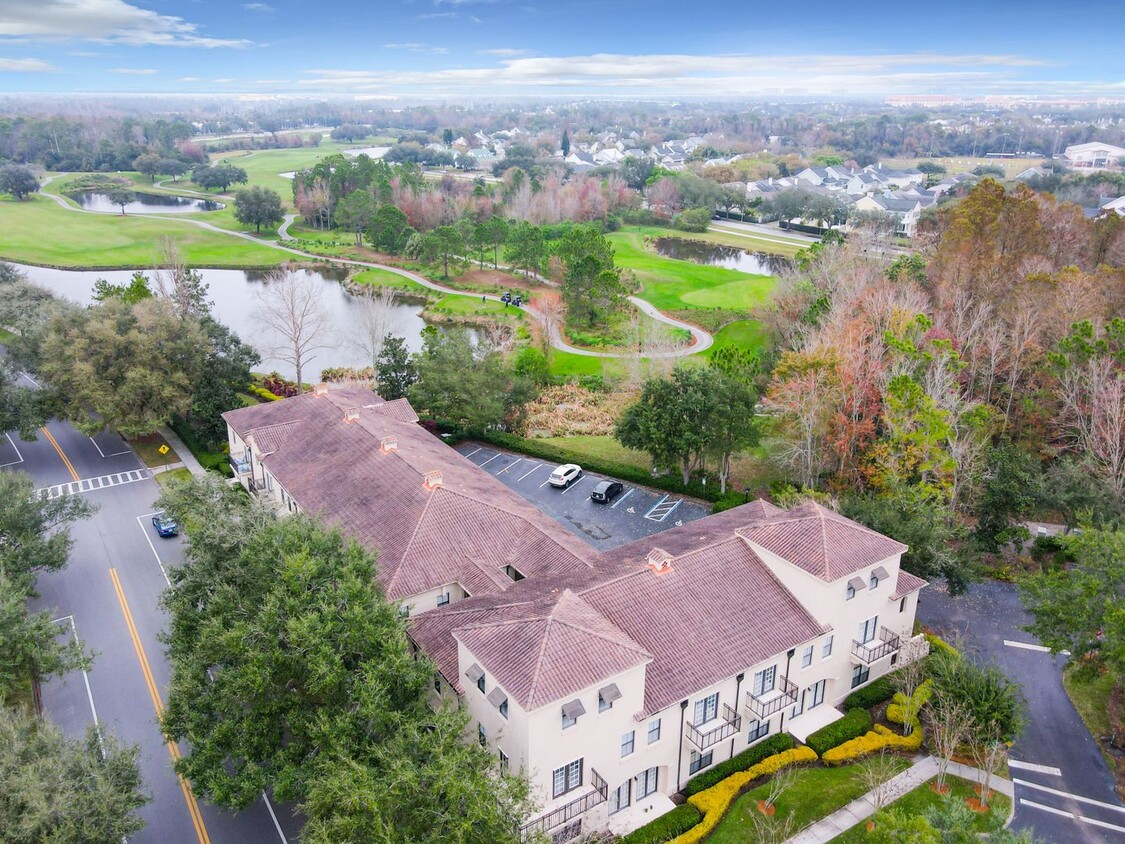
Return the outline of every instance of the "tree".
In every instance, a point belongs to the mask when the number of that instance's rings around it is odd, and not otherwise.
[[[235,218],[241,223],[248,225],[255,225],[256,232],[260,232],[262,225],[272,226],[280,224],[284,218],[280,194],[270,189],[258,186],[254,186],[247,189],[238,191],[235,200]]]
[[[150,177],[151,182],[155,182],[155,176],[159,173],[163,172],[160,168],[162,159],[157,155],[153,153],[144,153],[136,158],[133,163],[134,168],[139,172]]]
[[[61,644],[58,638],[61,628],[52,621],[53,614],[49,609],[33,613],[28,611],[29,594],[12,580],[0,568],[0,628],[3,632],[3,646],[0,650],[0,710],[5,698],[22,686],[31,678],[39,679],[54,675],[59,677],[72,670],[88,667],[90,660],[78,639],[67,637]]]
[[[86,309],[60,314],[47,327],[39,351],[39,371],[48,385],[48,408],[89,435],[108,427],[130,438],[150,433],[190,408],[192,385],[204,362],[207,341],[198,323],[181,319],[166,299],[148,298],[131,305],[114,296]]]
[[[561,290],[571,320],[590,328],[603,324],[623,306],[626,290],[619,271],[615,266],[612,245],[594,225],[572,226],[557,242],[554,249],[566,269]]]
[[[454,141],[454,133],[452,129],[447,127],[443,131],[442,136],[443,142],[446,147],[451,147]]]
[[[151,799],[143,791],[138,747],[121,745],[112,737],[92,727],[84,741],[69,740],[51,723],[17,710],[0,707],[0,779],[5,785],[0,791],[0,817],[4,818],[3,841],[17,844],[48,841],[56,844],[122,841],[141,831],[146,823],[135,812]]]
[[[562,155],[565,159],[570,154],[571,144],[568,132],[568,130],[564,128],[560,144]]]
[[[465,241],[457,227],[453,226],[440,226],[422,237],[421,253],[419,257],[425,261],[440,261],[443,268],[443,278],[448,278],[450,262],[456,263],[465,250]]]
[[[721,493],[725,495],[731,472],[732,457],[757,443],[760,435],[755,414],[756,394],[752,387],[743,382],[725,376],[718,379],[716,385],[717,389],[711,413],[703,422],[710,436],[709,450],[717,456]]]
[[[387,401],[406,397],[411,388],[418,380],[417,366],[406,347],[404,338],[395,336],[387,336],[375,363],[376,385],[378,394]]]
[[[520,222],[507,228],[507,237],[504,258],[515,268],[524,270],[529,275],[541,273],[547,256],[547,246],[542,231],[539,227],[525,221]],[[493,228],[493,241],[495,250],[497,228]],[[497,225],[490,223],[491,227]]]
[[[37,430],[46,422],[47,416],[42,405],[40,393],[29,388],[22,387],[17,384],[18,374],[6,356],[0,359],[0,431],[18,431],[21,439],[31,441],[37,438]]]
[[[225,192],[231,184],[239,183],[244,184],[248,181],[247,173],[241,168],[225,163],[211,166],[205,165],[195,168],[192,172],[192,180],[197,184],[206,189],[218,188],[221,192]]]
[[[373,195],[365,190],[356,190],[349,194],[340,201],[336,208],[336,222],[338,226],[354,233],[356,245],[361,245],[363,235],[368,229],[375,215],[377,208]]]
[[[402,253],[414,230],[410,227],[407,215],[395,206],[390,203],[379,206],[374,212],[366,230],[366,238],[375,249],[392,254]]]
[[[110,189],[106,195],[111,204],[121,207],[121,214],[125,216],[125,207],[136,199],[135,194],[130,190],[118,187]]]
[[[960,746],[966,742],[972,728],[972,717],[966,707],[958,699],[944,700],[937,696],[927,711],[927,736],[937,762],[937,772],[935,783],[940,794],[946,790],[945,782],[950,762]]]
[[[239,405],[239,394],[244,392],[251,379],[251,370],[261,362],[261,356],[253,347],[242,341],[236,333],[207,314],[199,322],[207,341],[204,361],[198,376],[193,379],[189,420],[194,430],[203,442],[212,446],[221,446],[226,442],[227,428],[221,414]]]
[[[149,279],[142,271],[136,271],[127,284],[113,284],[103,279],[95,280],[92,299],[97,302],[102,302],[110,298],[116,298],[128,305],[132,305],[138,302],[153,297],[153,292],[149,285]]]
[[[303,368],[315,358],[315,353],[331,348],[331,322],[322,300],[322,282],[314,275],[302,271],[280,270],[271,273],[258,298],[257,320],[274,335],[275,343],[268,352],[293,365],[299,390],[303,382]]]
[[[529,305],[539,315],[542,323],[541,341],[545,354],[550,354],[553,347],[553,341],[559,336],[560,328],[565,318],[566,308],[560,293],[556,290],[544,290],[536,295]]]
[[[1034,456],[1007,440],[989,450],[974,509],[977,520],[974,536],[986,550],[995,553],[1008,543],[1026,539],[1029,531],[1019,523],[1031,514],[1041,499],[1039,466]]]
[[[156,173],[170,175],[175,181],[180,176],[187,172],[188,168],[187,164],[181,160],[176,158],[161,158],[156,170]]]
[[[1014,741],[1022,731],[1025,717],[1025,703],[1018,685],[1005,676],[998,668],[981,666],[968,659],[943,653],[935,653],[927,663],[932,676],[934,693],[931,705],[937,710],[959,700],[969,713],[972,723],[971,744],[982,745],[992,741]]]
[[[1085,528],[1080,534],[1061,537],[1060,541],[1075,561],[1069,568],[1029,575],[1019,582],[1022,600],[1034,620],[1026,629],[1054,652],[1066,650],[1079,657],[1089,654],[1097,655],[1116,672],[1125,671],[1125,530]]]
[[[795,218],[801,217],[812,202],[813,196],[806,190],[798,188],[789,188],[780,192],[768,202],[771,212],[788,224]]]
[[[882,809],[890,799],[892,793],[888,782],[898,773],[895,757],[887,753],[885,749],[877,755],[873,755],[862,761],[855,766],[855,774],[856,778],[862,786],[864,792],[876,811]]]
[[[389,287],[367,287],[354,303],[359,311],[356,323],[356,334],[353,340],[356,346],[371,363],[373,371],[377,371],[379,359],[390,330],[395,299],[395,290]]]
[[[493,267],[498,269],[499,251],[500,247],[507,241],[509,233],[509,224],[503,217],[497,216],[493,216],[487,222],[488,231],[491,244],[493,251]]]
[[[30,168],[14,164],[6,164],[0,167],[0,193],[8,193],[17,200],[23,200],[26,196],[39,190],[40,183]]]
[[[616,424],[615,437],[625,447],[647,452],[651,456],[654,466],[675,466],[679,469],[683,483],[687,484],[712,440],[706,425],[701,423],[711,417],[717,397],[717,375],[707,369],[680,366],[676,368],[669,379],[650,379],[646,381],[638,401],[626,409]]]
[[[500,425],[507,411],[509,392],[512,386],[510,373],[505,371],[502,358],[497,352],[474,347],[468,332],[463,329],[454,329],[444,332],[426,329],[423,350],[416,358],[418,381],[410,388],[409,397],[413,407],[433,419],[449,423],[466,432],[480,432]]]

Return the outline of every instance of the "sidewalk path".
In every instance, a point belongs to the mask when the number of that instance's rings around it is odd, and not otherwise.
[[[864,822],[877,811],[869,793],[819,821],[787,840],[784,844],[825,844],[860,823]],[[918,759],[913,766],[887,782],[883,806],[888,805],[936,776],[938,770],[937,761],[930,755]],[[980,782],[981,774],[977,769],[951,761],[947,773],[974,782]],[[993,776],[990,785],[991,789],[1012,798],[1014,793],[1012,781]]]
[[[179,464],[171,464],[168,468],[186,468],[194,475],[203,475],[207,473],[190,450],[176,434],[169,427],[165,426],[158,431],[181,459]]]

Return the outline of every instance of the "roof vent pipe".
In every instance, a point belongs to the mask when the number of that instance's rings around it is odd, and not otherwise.
[[[328,384],[324,382],[321,382],[314,385],[313,392],[314,396],[326,396],[328,393]]]

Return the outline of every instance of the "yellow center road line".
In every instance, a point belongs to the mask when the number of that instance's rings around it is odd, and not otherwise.
[[[51,444],[62,460],[70,473],[74,481],[79,481],[80,477],[57,441],[45,426],[40,428],[40,430]]]
[[[115,568],[110,568],[109,572],[121,610],[123,614],[145,682],[158,718],[163,714],[164,708],[157,685],[131,613]],[[177,774],[182,792],[194,825],[200,844],[210,844],[210,839],[203,820],[200,809],[189,782],[181,775]],[[169,753],[173,761],[180,759],[181,755],[178,747],[175,742],[168,740],[167,745]]]

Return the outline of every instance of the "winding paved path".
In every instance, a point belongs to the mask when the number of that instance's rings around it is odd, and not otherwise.
[[[262,240],[249,233],[225,229],[204,221],[191,219],[181,216],[149,214],[134,214],[129,216],[156,220],[181,222],[278,250],[303,258],[390,272],[442,294],[476,298],[479,294],[447,287],[413,272],[396,267],[367,261],[324,256],[306,252],[272,241]],[[649,352],[643,356],[653,358],[671,358],[682,357],[704,351],[713,345],[714,337],[702,328],[666,315],[650,303],[631,295],[627,300],[649,317],[671,327],[688,331],[693,339],[690,344]],[[579,348],[566,343],[557,327],[552,326],[550,341],[556,349],[580,356],[615,359],[642,357],[640,352],[611,352]],[[70,212],[120,216],[115,212],[101,212],[84,209],[70,203],[63,197],[41,189],[42,193]],[[287,230],[296,215],[289,215],[277,233],[284,240],[291,240]],[[529,305],[522,308],[546,327],[547,323],[542,313]],[[41,185],[43,189],[63,173],[46,178]],[[497,302],[501,301],[499,296],[484,293],[484,298]]]

